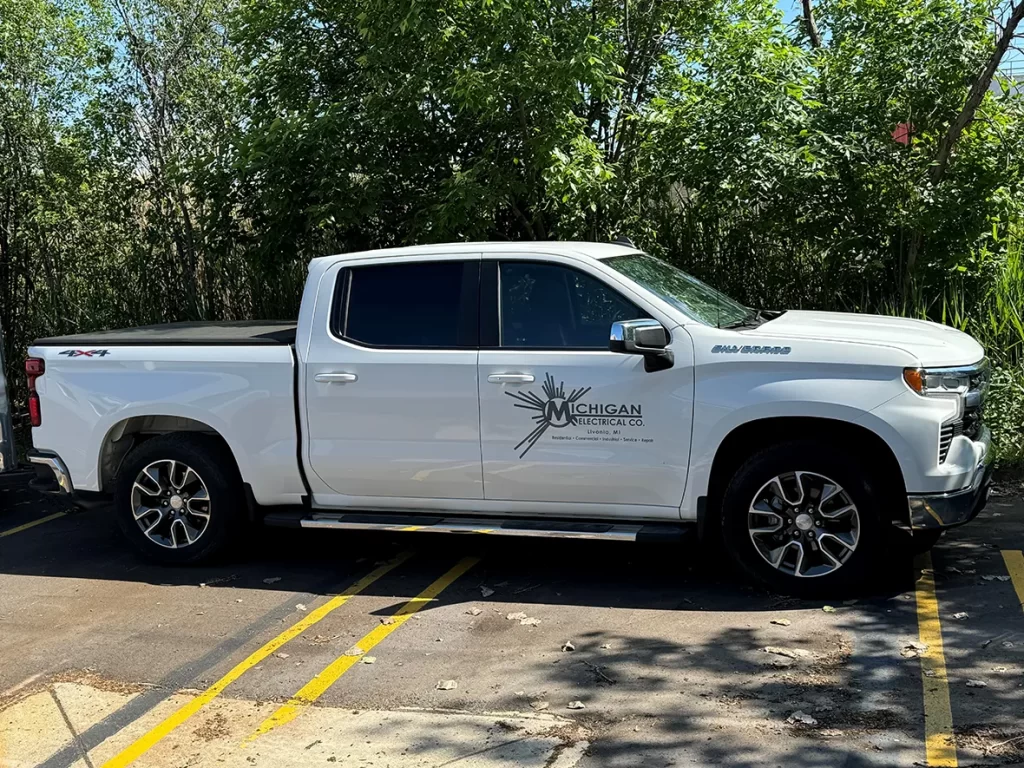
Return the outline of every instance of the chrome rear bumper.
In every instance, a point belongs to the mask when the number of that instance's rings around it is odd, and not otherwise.
[[[65,494],[69,496],[75,494],[70,474],[62,459],[54,453],[31,451],[28,455],[28,461],[37,466],[37,479],[32,484],[36,489],[45,492]]]

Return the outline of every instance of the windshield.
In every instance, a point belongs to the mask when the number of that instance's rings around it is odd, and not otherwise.
[[[711,326],[725,327],[742,323],[757,313],[692,276],[663,261],[642,252],[607,258],[603,262],[677,308],[693,319]]]

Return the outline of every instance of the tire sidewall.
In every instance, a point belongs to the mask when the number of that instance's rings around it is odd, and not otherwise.
[[[729,483],[723,496],[722,533],[726,546],[735,562],[748,574],[776,591],[802,596],[839,595],[864,585],[872,579],[872,569],[883,546],[888,526],[878,512],[884,508],[877,490],[878,485],[856,458],[821,441],[791,441],[764,449],[745,461]],[[747,522],[749,507],[756,493],[775,476],[796,471],[808,471],[823,475],[842,486],[856,506],[860,523],[860,534],[856,550],[842,566],[831,573],[816,577],[796,577],[777,570],[761,556],[750,537]]]
[[[163,563],[184,564],[207,561],[223,550],[238,527],[240,519],[241,482],[229,452],[220,442],[205,435],[189,433],[153,437],[131,451],[126,458],[115,482],[115,517],[124,535],[147,558]],[[206,486],[211,499],[210,520],[207,528],[195,543],[176,549],[170,549],[156,544],[145,535],[134,519],[131,496],[135,479],[146,466],[159,460],[174,460],[184,463],[197,472]]]

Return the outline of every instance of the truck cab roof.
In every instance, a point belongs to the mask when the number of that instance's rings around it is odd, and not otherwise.
[[[438,254],[451,255],[462,253],[472,254],[507,253],[511,251],[524,254],[561,255],[585,259],[601,260],[630,253],[640,252],[636,248],[618,243],[603,243],[580,241],[484,241],[473,242],[421,245],[379,249],[330,255],[316,258],[313,263],[332,262],[342,259],[392,259],[406,257],[420,257]]]

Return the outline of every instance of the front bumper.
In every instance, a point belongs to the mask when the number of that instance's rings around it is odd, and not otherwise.
[[[968,522],[976,517],[983,509],[987,501],[991,483],[992,467],[991,435],[987,427],[982,427],[982,431],[977,442],[984,448],[981,460],[976,466],[970,485],[966,488],[953,492],[922,495],[914,494],[908,496],[909,516],[910,529],[914,531],[950,527]]]

